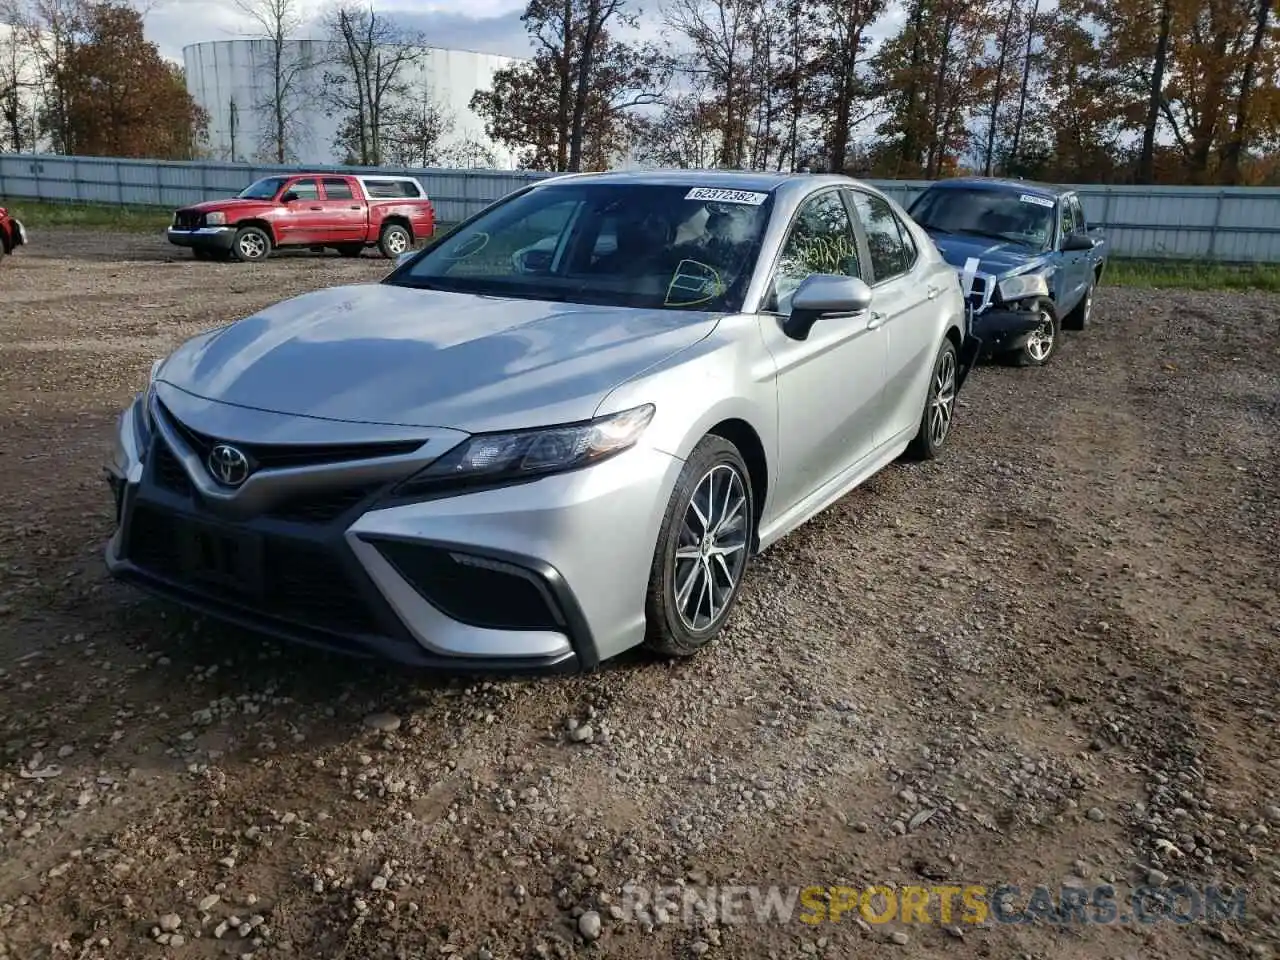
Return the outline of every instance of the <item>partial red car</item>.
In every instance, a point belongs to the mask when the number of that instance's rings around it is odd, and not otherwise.
[[[23,225],[15,218],[8,214],[6,208],[0,207],[0,257],[12,253],[17,247],[27,244],[27,236]]]
[[[268,177],[255,182],[233,198],[203,202],[177,210],[166,235],[171,243],[191,249],[198,260],[262,261],[279,248],[335,249],[344,256],[358,257],[366,247],[376,247],[384,257],[393,260],[435,232],[434,208],[417,178],[400,176],[303,173]]]

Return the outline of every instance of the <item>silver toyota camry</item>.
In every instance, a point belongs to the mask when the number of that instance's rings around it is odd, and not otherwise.
[[[719,634],[732,609],[754,556],[903,454],[933,459],[949,436],[957,394],[974,355],[957,275],[900,207],[870,186],[837,176],[667,172],[584,175],[547,179],[508,196],[400,263],[382,282],[318,290],[197,336],[152,367],[150,381],[119,420],[108,470],[119,520],[106,557],[115,576],[232,622],[295,640],[427,666],[469,670],[587,668],[640,643],[664,655],[692,655]]]

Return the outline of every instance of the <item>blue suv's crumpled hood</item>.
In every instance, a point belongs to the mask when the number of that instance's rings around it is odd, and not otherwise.
[[[961,270],[969,258],[978,258],[978,271],[1001,277],[1021,273],[1044,262],[1048,255],[1016,243],[962,234],[941,233],[929,231],[936,245],[946,261]]]

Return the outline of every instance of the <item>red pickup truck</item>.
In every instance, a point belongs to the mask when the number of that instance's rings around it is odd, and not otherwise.
[[[331,248],[348,257],[359,256],[365,247],[376,245],[385,258],[394,259],[434,233],[434,209],[420,183],[413,177],[377,175],[343,175],[328,173],[302,173],[271,176],[257,181],[233,198],[204,202],[177,210],[166,235],[171,243],[192,249],[196,258],[252,262],[266,259],[275,249],[284,247]]]
[[[19,246],[23,245],[28,241],[25,230],[20,222],[8,214],[5,208],[0,207],[0,258],[12,252]]]

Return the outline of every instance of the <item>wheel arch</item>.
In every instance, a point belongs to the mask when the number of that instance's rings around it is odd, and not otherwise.
[[[744,419],[731,417],[714,424],[705,435],[715,435],[733,444],[738,450],[746,464],[751,482],[755,533],[752,547],[753,553],[758,547],[758,528],[769,486],[769,463],[762,440],[754,428]]]
[[[277,245],[277,238],[274,230],[270,222],[259,218],[252,217],[236,221],[235,226],[238,229],[249,227],[255,227],[264,231],[273,245]]]
[[[393,213],[386,216],[379,225],[379,237],[389,226],[399,226],[404,228],[408,232],[410,239],[416,241],[416,238],[412,223],[404,213]]]

